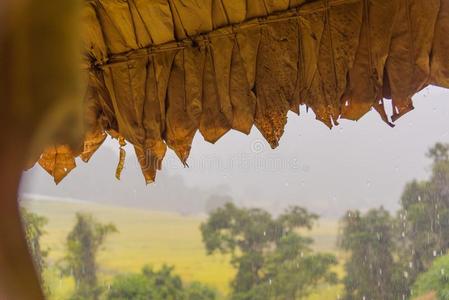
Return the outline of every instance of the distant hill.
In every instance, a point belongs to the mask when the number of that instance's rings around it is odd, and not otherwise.
[[[86,201],[162,211],[171,211],[183,214],[197,214],[205,212],[207,200],[214,195],[222,195],[226,193],[226,188],[220,187],[210,190],[187,186],[180,175],[170,175],[169,171],[159,172],[156,183],[146,186],[132,151],[128,151],[126,164],[120,181],[116,181],[115,174],[116,163],[119,156],[108,146],[100,148],[88,164],[77,160],[78,167],[74,170],[56,187],[51,177],[38,166],[25,173],[20,192],[27,195],[41,195],[67,199],[78,199]]]

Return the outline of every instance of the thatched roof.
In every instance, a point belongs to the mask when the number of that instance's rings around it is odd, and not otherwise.
[[[389,125],[413,108],[412,96],[429,84],[449,88],[449,0],[144,0],[86,0],[84,11],[87,88],[85,100],[86,131],[84,144],[75,150],[65,145],[49,147],[38,161],[58,182],[75,167],[75,157],[79,155],[86,162],[106,138],[106,133],[134,145],[147,183],[154,180],[168,147],[174,150],[183,163],[187,162],[193,138],[198,129],[206,141],[214,143],[232,129],[248,134],[254,124],[274,149],[278,145],[290,110],[299,114],[299,106],[304,105],[313,110],[319,120],[330,127],[338,124],[339,118],[356,120],[374,108]],[[392,99],[393,116],[387,116],[384,109],[385,99]]]

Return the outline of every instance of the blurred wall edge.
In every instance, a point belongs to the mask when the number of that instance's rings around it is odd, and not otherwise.
[[[17,199],[17,191],[23,167],[30,161],[35,162],[44,146],[54,143],[77,143],[81,133],[81,102],[83,89],[80,70],[81,62],[81,50],[79,28],[79,0],[52,1],[48,0],[0,0],[0,181],[0,299],[38,300],[43,298],[27,248],[21,225]]]

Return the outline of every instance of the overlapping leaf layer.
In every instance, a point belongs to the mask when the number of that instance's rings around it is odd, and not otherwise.
[[[329,127],[337,125],[340,118],[356,120],[374,108],[388,125],[413,108],[412,96],[431,83],[449,89],[449,0],[150,0],[86,0],[84,11],[84,40],[86,53],[88,86],[85,99],[85,141],[77,150],[64,145],[48,147],[38,161],[59,183],[75,166],[75,157],[80,156],[86,162],[103,142],[107,134],[134,145],[146,182],[154,181],[168,147],[174,150],[182,162],[186,165],[194,135],[199,131],[206,141],[214,143],[232,129],[248,134],[254,124],[274,149],[282,136],[289,109],[299,115],[299,106],[304,105],[313,110],[317,118]],[[392,99],[393,115],[388,117],[383,107],[385,99]],[[122,158],[118,169],[124,167]]]

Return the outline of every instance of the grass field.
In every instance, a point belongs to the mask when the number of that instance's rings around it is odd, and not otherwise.
[[[36,200],[23,202],[25,206],[32,211],[47,218],[49,222],[46,227],[46,234],[42,239],[43,246],[50,249],[48,260],[51,267],[64,256],[65,238],[74,225],[76,212],[89,212],[102,222],[110,222],[115,224],[119,232],[110,236],[106,241],[104,250],[99,254],[100,279],[106,286],[112,277],[118,273],[137,272],[145,265],[151,265],[157,268],[164,263],[175,266],[175,272],[180,275],[185,282],[194,281],[199,281],[217,289],[224,296],[228,291],[229,280],[233,277],[234,272],[229,263],[229,258],[221,255],[207,256],[202,243],[199,225],[205,219],[198,216],[190,217],[173,213],[157,212],[113,206],[100,205],[86,202],[73,202],[53,200]],[[335,242],[337,231],[337,224],[333,221],[322,220],[310,234],[315,240],[315,246],[316,250],[336,253]],[[50,268],[46,278],[52,290],[52,299],[59,300],[67,299],[73,288],[74,284],[70,278],[60,278],[54,269]],[[341,286],[321,287],[319,294],[311,295],[310,300],[330,300],[337,299],[341,289]],[[341,265],[335,269],[337,273],[342,274]]]

